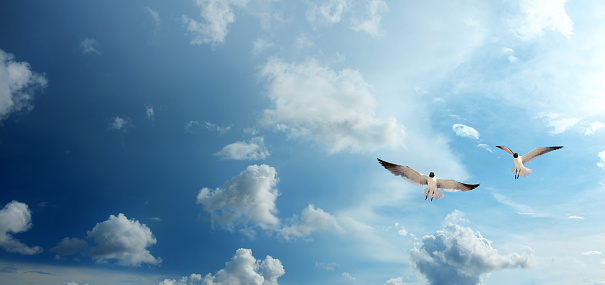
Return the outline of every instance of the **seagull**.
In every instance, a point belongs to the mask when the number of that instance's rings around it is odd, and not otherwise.
[[[512,171],[515,175],[515,179],[518,179],[520,175],[520,177],[525,177],[531,174],[532,170],[523,166],[538,157],[544,154],[557,149],[563,148],[563,146],[543,147],[536,148],[526,154],[521,156],[517,153],[515,153],[505,146],[495,146],[501,149],[513,156],[513,160],[515,167],[511,168]]]
[[[445,191],[451,192],[455,192],[460,190],[464,192],[472,190],[480,185],[478,184],[466,184],[450,179],[442,179],[436,178],[434,172],[430,172],[428,176],[420,173],[410,167],[394,164],[378,159],[380,164],[396,176],[400,176],[409,182],[420,186],[425,185],[429,186],[423,190],[423,195],[425,196],[425,200],[429,198],[437,200],[443,197],[445,195],[437,188],[440,188]]]

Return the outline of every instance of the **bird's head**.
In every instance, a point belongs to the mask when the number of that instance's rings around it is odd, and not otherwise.
[[[513,156],[514,158],[518,158],[519,157],[518,153],[514,153]]]
[[[433,178],[434,176],[435,178],[434,172],[430,172],[429,177]]]

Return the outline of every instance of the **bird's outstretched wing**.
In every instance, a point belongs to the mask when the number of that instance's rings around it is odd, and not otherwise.
[[[522,156],[522,160],[523,164],[527,164],[528,163],[534,159],[544,154],[557,149],[563,148],[563,146],[556,146],[552,147],[542,147],[536,148],[534,149]]]
[[[514,154],[508,147],[504,146],[496,146],[496,147],[501,149],[505,151],[511,155],[512,156],[514,156]]]
[[[451,192],[462,191],[464,192],[472,190],[479,186],[481,184],[467,184],[463,183],[450,179],[439,179],[438,177],[437,182],[437,187],[440,188],[445,191]]]
[[[429,183],[427,182],[428,176],[424,175],[413,169],[411,167],[398,165],[394,164],[378,159],[379,163],[388,170],[392,173],[397,176],[401,176],[402,177],[411,183],[417,185],[426,185]]]

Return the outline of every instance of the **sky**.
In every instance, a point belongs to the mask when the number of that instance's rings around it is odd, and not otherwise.
[[[0,2],[0,278],[3,284],[207,284],[379,284],[605,284],[605,129],[605,2],[593,0],[413,1],[357,0],[313,0],[75,1],[9,0]],[[468,192],[446,192],[442,200],[425,200],[422,186],[413,185],[384,169],[375,158],[480,187]],[[514,180],[512,157],[494,146],[504,145],[522,155],[539,146],[564,146],[529,163],[532,175]]]

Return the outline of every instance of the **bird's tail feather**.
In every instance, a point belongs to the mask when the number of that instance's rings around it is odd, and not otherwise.
[[[424,189],[422,193],[423,193],[423,196],[428,196],[428,198],[432,198],[432,200],[436,200],[440,199],[444,197],[444,194],[440,191],[437,189],[435,193],[434,193],[432,197],[429,194],[429,189],[428,187]]]
[[[517,171],[516,167],[514,167],[510,169],[514,174],[518,174],[521,177],[525,177],[531,174],[533,170],[525,167],[523,167]]]

